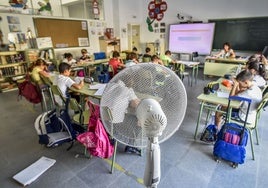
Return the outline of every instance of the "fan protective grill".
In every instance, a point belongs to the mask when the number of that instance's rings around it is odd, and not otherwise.
[[[150,63],[141,63],[136,65],[126,68],[118,73],[107,85],[102,96],[100,105],[101,107],[101,118],[106,129],[109,134],[118,141],[124,144],[136,147],[146,147],[148,138],[146,136],[143,128],[139,125],[138,119],[135,114],[135,108],[130,107],[130,101],[137,96],[139,100],[150,98],[156,99],[160,105],[167,118],[167,125],[162,134],[158,139],[160,143],[172,136],[179,128],[184,118],[187,105],[187,95],[183,84],[179,77],[171,70],[163,66]],[[118,87],[118,85],[123,85],[123,87]]]

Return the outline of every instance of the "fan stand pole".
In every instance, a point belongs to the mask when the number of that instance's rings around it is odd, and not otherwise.
[[[152,188],[156,188],[158,184],[160,181],[161,170],[160,167],[160,147],[158,141],[158,137],[152,137],[154,138],[149,138],[149,141],[147,147],[147,157],[146,166],[144,174],[144,185],[147,187]]]

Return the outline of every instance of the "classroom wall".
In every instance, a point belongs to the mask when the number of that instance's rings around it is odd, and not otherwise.
[[[142,2],[144,1],[139,0],[135,1],[131,0],[123,0],[125,1],[119,0],[113,0],[114,5],[116,5],[113,8],[114,11],[118,11],[118,15],[114,14],[117,17],[114,17],[114,27],[116,32],[115,35],[121,37],[120,44],[121,42],[121,50],[128,50],[128,40],[126,36],[123,36],[122,29],[127,29],[127,24],[140,24],[142,20]],[[107,23],[109,22],[107,19]]]
[[[168,7],[167,11],[164,14],[164,18],[160,22],[165,22],[167,26],[166,31],[166,37],[165,41],[168,41],[168,25],[173,23],[177,23],[181,21],[186,21],[184,20],[180,20],[176,17],[178,13],[183,15],[184,17],[191,16],[194,18],[192,19],[198,21],[200,20],[206,22],[210,19],[221,19],[232,18],[249,17],[253,17],[268,16],[268,0],[254,0],[256,1],[248,0],[239,1],[237,0],[230,0],[226,1],[222,0],[202,0],[204,1],[196,0],[166,0]],[[148,31],[145,21],[148,11],[147,6],[143,6],[142,9],[143,20],[141,23],[142,27],[141,42],[147,42],[154,41],[158,36],[157,34],[153,34]],[[148,5],[148,2],[144,3]]]
[[[160,21],[166,23],[166,38],[160,40],[161,43],[167,44],[168,38],[168,25],[174,23],[186,20],[178,20],[177,13],[181,14],[185,17],[192,16],[194,20],[200,20],[205,22],[209,19],[222,18],[254,17],[264,16],[268,16],[268,0],[243,0],[243,2],[236,0],[228,0],[228,2],[221,0],[207,0],[203,1],[197,0],[166,0],[168,7],[167,11],[164,14],[164,18]],[[151,1],[137,0],[104,0],[105,20],[107,24],[107,27],[113,27],[115,32],[115,36],[120,37],[121,41],[121,49],[124,50],[128,48],[128,43],[127,36],[122,34],[122,29],[127,28],[127,24],[141,24],[141,43],[153,42],[160,38],[160,34],[148,32],[146,20],[148,13],[148,3]],[[22,22],[21,26],[22,32],[26,31],[29,26],[33,30],[34,30],[31,16],[19,14],[17,14]],[[97,39],[92,39],[90,50],[95,51],[99,50]],[[4,20],[0,24],[5,36],[8,32],[8,27]],[[61,14],[61,7],[56,8],[56,5],[53,5],[55,10]],[[68,12],[63,7],[63,14],[68,16]],[[5,19],[7,14],[1,12],[1,16]],[[6,36],[3,41],[7,42]],[[51,1],[52,4],[55,1]]]

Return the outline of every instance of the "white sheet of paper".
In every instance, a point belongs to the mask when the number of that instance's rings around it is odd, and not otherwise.
[[[217,91],[217,96],[221,98],[228,98],[229,96],[229,92],[227,92]]]
[[[14,179],[20,183],[25,186],[30,184],[31,183],[44,173],[47,170],[52,166],[55,164],[56,160],[49,158],[43,156],[38,160],[32,164],[28,167],[21,171],[17,174],[13,176],[13,180]]]
[[[99,84],[91,85],[90,85],[89,89],[99,89],[104,87],[105,89],[106,85],[107,84],[103,84],[97,83]]]
[[[106,86],[106,83],[105,85],[101,85],[103,86],[101,87],[96,91],[94,95],[98,96],[102,96],[103,93]]]

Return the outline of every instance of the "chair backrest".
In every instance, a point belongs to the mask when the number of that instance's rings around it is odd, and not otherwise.
[[[164,65],[165,66],[169,66],[169,64],[168,60],[165,59],[164,61],[162,58],[162,61]]]
[[[262,90],[262,95],[264,98],[264,95],[268,93],[268,83],[267,86],[266,84]]]
[[[127,54],[123,52],[120,53],[120,57],[122,60],[126,60]]]
[[[143,57],[142,60],[144,62],[150,62],[151,60],[151,58],[149,57]]]
[[[268,93],[264,94],[263,98],[259,105],[257,109],[257,112],[261,110],[266,108],[268,105]]]
[[[55,99],[56,103],[61,107],[65,105],[66,105],[66,99],[63,95],[61,91],[57,85],[52,85],[50,86]],[[81,107],[80,106],[76,100],[77,99],[71,98],[70,97],[69,103],[69,107],[76,112],[81,111]]]
[[[185,70],[185,65],[184,64],[180,64],[180,72],[184,72]]]
[[[42,75],[40,75],[41,80],[48,86],[51,86],[52,84],[51,80],[49,78]]]
[[[114,76],[114,72],[115,73],[112,65],[109,65],[108,68],[108,72],[112,74],[112,76]]]

